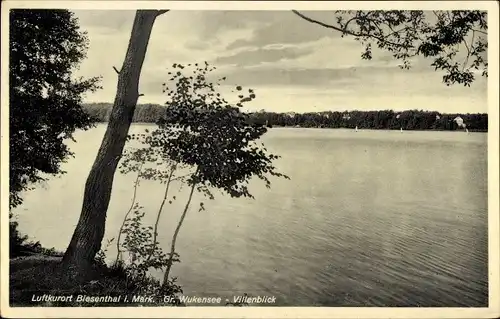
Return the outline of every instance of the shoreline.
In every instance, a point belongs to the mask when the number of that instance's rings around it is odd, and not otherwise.
[[[355,128],[339,127],[311,127],[281,126],[276,125],[267,128],[272,129],[307,129],[316,130],[320,129],[327,130],[340,130],[351,131],[355,132]],[[461,130],[454,130],[432,129],[407,129],[402,132],[447,132],[466,133]],[[380,129],[368,128],[358,128],[357,134],[364,131],[389,131],[400,132],[400,129],[394,129],[384,128]],[[156,122],[132,122],[131,125],[156,125]],[[488,133],[488,130],[469,130],[469,133]],[[94,125],[106,125],[110,122],[95,122]]]

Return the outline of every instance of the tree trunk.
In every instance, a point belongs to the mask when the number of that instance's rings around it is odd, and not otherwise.
[[[166,201],[168,195],[169,189],[172,179],[172,177],[175,171],[176,167],[176,165],[172,165],[170,173],[166,184],[166,188],[164,194],[157,216],[154,228],[153,239],[153,245],[149,254],[146,260],[147,263],[151,258],[152,257],[157,246],[158,227],[163,208]]]
[[[109,204],[115,171],[122,154],[139,95],[138,88],[139,79],[150,36],[155,19],[161,12],[154,10],[137,10],[124,62],[118,77],[117,91],[108,125],[97,156],[86,181],[81,215],[69,245],[63,258],[63,263],[69,267],[83,270],[90,266],[101,247],[101,243],[104,235],[107,209]]]
[[[121,241],[121,237],[123,229],[127,221],[129,215],[132,211],[136,205],[136,197],[142,170],[143,164],[145,163],[141,163],[139,167],[137,176],[134,185],[134,189],[131,206],[124,217],[124,218],[118,232],[116,244],[117,251],[117,255],[115,259],[115,265],[118,265],[122,260]]]
[[[193,181],[188,199],[180,219],[174,233],[171,244],[171,249],[170,254],[164,275],[163,284],[162,282],[162,287],[166,287],[168,285],[168,281],[170,272],[173,262],[175,250],[176,242],[179,232],[185,218],[190,205],[195,188],[198,182],[197,181]],[[198,167],[194,175],[196,178],[199,170],[199,169]]]

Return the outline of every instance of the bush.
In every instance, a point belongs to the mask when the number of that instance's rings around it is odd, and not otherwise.
[[[49,249],[42,247],[39,241],[35,242],[30,240],[28,236],[21,233],[18,229],[18,222],[13,219],[12,212],[9,215],[9,244],[10,250],[9,257],[14,258],[22,256],[27,256],[37,254],[43,254],[49,256],[62,256],[62,252],[58,252],[53,248]]]
[[[58,252],[53,248],[49,249],[42,247],[40,243],[28,241],[28,236],[21,234],[18,229],[18,222],[10,220],[10,246],[11,250],[10,273],[10,306],[57,306],[61,307],[78,306],[174,306],[181,305],[178,295],[183,291],[174,278],[163,284],[157,279],[147,275],[143,263],[138,261],[132,264],[127,264],[122,261],[115,262],[109,267],[106,262],[106,252],[113,239],[109,240],[107,244],[96,256],[93,268],[83,277],[77,277],[65,268],[61,262],[63,253]],[[71,302],[32,302],[33,295],[40,296],[44,294],[51,295],[71,295],[75,296]],[[119,302],[76,302],[76,295],[121,297]],[[144,230],[138,217],[135,224],[127,228],[127,232],[131,232],[136,239],[142,236],[141,232]],[[137,240],[130,240],[126,248],[137,253],[143,251],[142,243]],[[154,303],[131,303],[132,296],[153,297]],[[167,304],[163,302],[164,296],[171,296],[173,301]],[[147,262],[155,265],[154,257]]]

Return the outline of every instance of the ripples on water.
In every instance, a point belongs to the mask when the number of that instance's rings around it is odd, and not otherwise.
[[[275,295],[280,306],[457,306],[486,307],[488,298],[487,275],[487,155],[486,134],[465,134],[454,132],[401,132],[297,129],[272,129],[264,140],[269,150],[284,157],[277,163],[279,170],[289,175],[291,180],[274,180],[271,191],[258,182],[251,184],[255,200],[236,199],[220,196],[206,204],[207,211],[198,213],[194,208],[188,215],[178,240],[178,249],[182,262],[174,266],[173,275],[177,275],[186,295],[213,296],[230,296],[243,293]],[[49,189],[40,188],[32,193],[19,213],[23,230],[34,235],[46,245],[64,249],[77,222],[85,179],[105,128],[100,128],[80,134],[80,142],[72,146],[77,156],[66,165],[67,175],[49,182]],[[107,237],[113,237],[131,199],[133,176],[117,176],[108,213]],[[155,184],[145,182],[139,192],[139,201],[150,211],[157,209],[162,190]],[[160,242],[168,249],[170,238],[180,213],[180,203],[165,212]],[[54,226],[62,223],[69,227],[54,237]],[[33,215],[42,200],[46,213]],[[134,126],[133,130],[142,130],[145,126]]]

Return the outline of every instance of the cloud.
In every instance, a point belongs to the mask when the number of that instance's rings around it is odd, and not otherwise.
[[[293,48],[289,47],[287,48],[269,48],[265,49],[259,48],[251,50],[239,52],[235,54],[226,56],[219,57],[213,62],[216,64],[233,64],[237,66],[257,65],[262,63],[271,62],[276,62],[287,59],[289,60],[293,60],[299,57],[307,55],[313,52],[313,48]]]
[[[455,111],[468,109],[472,112],[487,110],[486,93],[487,81],[480,77],[469,89],[458,85],[447,87],[441,83],[441,74],[434,71],[430,66],[432,60],[417,58],[412,70],[399,70],[398,65],[389,52],[373,49],[373,60],[367,61],[359,58],[364,46],[350,37],[340,38],[340,33],[306,22],[289,11],[202,11],[187,10],[170,12],[156,19],[141,75],[140,84],[141,102],[163,103],[165,99],[161,92],[161,85],[166,78],[169,67],[174,63],[191,63],[207,61],[218,68],[215,75],[227,77],[225,92],[236,85],[256,89],[257,100],[251,103],[255,109],[266,108],[281,110],[311,111],[316,109],[369,108],[401,108],[420,107],[430,109]],[[83,30],[87,30],[90,41],[88,57],[82,64],[77,75],[86,77],[103,75],[102,90],[87,96],[89,101],[113,101],[116,92],[117,76],[111,66],[121,67],[127,47],[135,11],[81,10],[76,12]],[[329,12],[305,12],[311,17],[328,22],[333,15]]]
[[[245,68],[238,72],[230,71],[222,74],[228,78],[228,83],[236,85],[252,86],[259,85],[282,86],[298,86],[307,87],[330,86],[332,82],[339,80],[344,82],[348,80],[352,81],[357,77],[355,68],[337,69],[288,69],[259,67]]]
[[[332,30],[317,26],[305,21],[296,15],[291,11],[282,11],[278,12],[264,12],[253,14],[265,22],[256,25],[252,37],[244,39],[239,39],[228,45],[227,49],[229,50],[241,47],[262,47],[267,45],[276,43],[293,44],[301,44],[316,41],[325,38],[340,38],[340,33]],[[330,12],[311,11],[305,13],[319,19],[327,21],[332,19],[332,15]],[[261,19],[265,16],[267,19]]]
[[[95,29],[101,29],[101,31],[125,31],[130,32],[134,18],[135,10],[75,10],[74,12],[79,20],[80,24],[83,26],[90,26]]]

